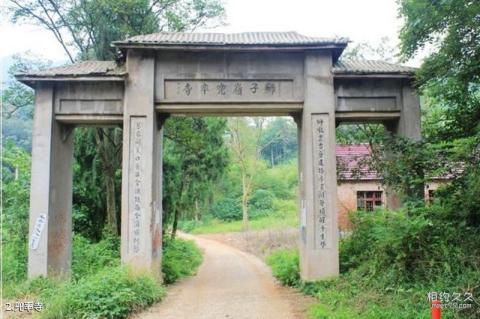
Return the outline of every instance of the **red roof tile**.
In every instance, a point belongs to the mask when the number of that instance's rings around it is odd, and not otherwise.
[[[376,171],[368,166],[371,159],[371,150],[369,144],[356,144],[348,145],[336,144],[336,154],[337,162],[338,178],[342,180],[372,180],[379,179]]]

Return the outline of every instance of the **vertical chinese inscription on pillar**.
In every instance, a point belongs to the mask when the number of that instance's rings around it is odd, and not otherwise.
[[[130,163],[129,172],[130,176],[129,185],[129,215],[130,220],[129,233],[130,238],[129,245],[130,252],[134,254],[139,254],[141,251],[142,240],[141,239],[142,226],[144,217],[143,196],[143,186],[145,169],[144,156],[143,152],[144,148],[145,117],[131,117],[130,127],[131,131],[130,140]]]
[[[328,139],[328,114],[318,114],[312,115],[313,143],[313,158],[314,180],[314,243],[315,249],[327,249],[331,247],[332,218],[332,214],[329,214],[328,200],[326,182],[326,172],[327,174],[326,162],[327,154],[326,154]]]

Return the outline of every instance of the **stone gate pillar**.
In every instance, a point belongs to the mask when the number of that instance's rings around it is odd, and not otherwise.
[[[63,276],[69,274],[71,262],[72,206],[72,174],[73,146],[72,127],[61,125],[55,120],[54,111],[54,85],[50,83],[39,82],[36,87],[34,120],[33,127],[30,207],[28,270],[28,277],[32,278],[40,275],[47,276]]]
[[[335,112],[333,78],[331,73],[332,63],[331,53],[313,52],[307,52],[305,56],[304,73],[305,96],[303,112],[299,125],[300,141],[299,159],[300,203],[300,266],[302,280],[315,280],[333,277],[339,274],[338,233],[336,209],[336,169],[335,146]]]
[[[401,114],[398,121],[384,123],[387,130],[394,135],[411,139],[418,142],[421,138],[421,118],[420,101],[413,88],[410,82],[405,80],[402,84],[401,93]],[[386,194],[387,203],[387,208],[392,209],[398,209],[401,205],[401,200],[399,195],[389,187],[387,187]]]
[[[127,67],[128,76],[125,86],[125,98],[123,128],[122,199],[121,252],[122,261],[136,269],[150,270],[156,275],[161,276],[160,268],[162,249],[161,227],[162,223],[161,207],[162,203],[161,189],[162,175],[162,130],[154,109],[154,77],[155,57],[149,51],[128,50]]]

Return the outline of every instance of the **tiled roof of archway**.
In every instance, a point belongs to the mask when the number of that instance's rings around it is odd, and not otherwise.
[[[360,60],[344,61],[340,60],[335,63],[333,70],[334,74],[413,74],[417,69],[412,67],[391,63],[385,61],[375,60]]]
[[[114,61],[83,61],[71,65],[61,66],[39,71],[20,73],[16,75],[20,78],[24,77],[37,78],[76,77],[81,77],[86,76],[90,77],[101,76],[122,76],[126,75],[125,64],[118,64]],[[400,65],[388,63],[383,61],[363,61],[341,62],[339,61],[333,66],[333,74],[413,74],[415,68],[408,67]]]
[[[83,61],[69,65],[55,67],[43,70],[32,72],[19,73],[15,76],[42,77],[68,77],[91,76],[122,76],[126,74],[125,66],[117,64],[115,61],[102,61],[90,60],[88,61]]]
[[[175,45],[198,46],[223,46],[256,45],[261,46],[265,45],[284,46],[301,46],[322,45],[335,44],[344,46],[348,44],[347,38],[334,38],[314,37],[303,35],[293,31],[289,32],[254,32],[232,33],[198,33],[176,32],[163,32],[151,34],[134,36],[122,41],[116,41],[112,43],[120,47],[126,45]]]

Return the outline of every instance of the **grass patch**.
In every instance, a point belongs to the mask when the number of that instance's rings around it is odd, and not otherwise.
[[[298,223],[298,217],[295,203],[287,200],[283,201],[277,200],[275,203],[275,213],[271,213],[270,215],[250,220],[249,223],[250,230],[278,229],[282,229],[294,227],[297,227]],[[234,221],[223,221],[215,218],[211,219],[207,219],[197,224],[193,222],[184,222],[180,227],[185,231],[194,234],[219,233],[239,232],[242,231],[242,220]]]
[[[40,318],[50,319],[71,318],[126,318],[129,314],[143,309],[162,299],[165,294],[165,288],[163,284],[170,284],[186,276],[193,275],[202,261],[202,255],[200,250],[193,242],[180,239],[169,240],[164,244],[163,251],[162,270],[164,281],[161,283],[160,277],[146,272],[136,272],[120,265],[119,242],[119,237],[106,235],[104,239],[95,244],[81,236],[74,236],[73,243],[73,258],[71,279],[67,281],[61,281],[49,278],[39,277],[32,280],[9,281],[3,283],[4,297],[11,299],[23,299],[39,301],[43,302],[45,310],[40,314]],[[18,274],[17,278],[25,278],[26,274]],[[21,265],[18,269],[26,270],[26,265]]]
[[[298,215],[296,202],[292,200],[282,200],[276,199],[273,203],[273,210],[265,216],[253,218],[249,219],[249,230],[282,229],[289,228],[298,226]],[[198,222],[189,220],[180,222],[180,227],[183,231],[194,234],[205,234],[238,232],[242,231],[242,220],[237,220],[227,221],[212,217],[207,215],[202,221]]]
[[[61,285],[55,295],[45,300],[46,310],[42,312],[40,318],[44,319],[77,318],[125,318],[131,313],[145,308],[160,300],[165,294],[165,288],[149,273],[137,273],[123,266],[118,266],[111,268],[106,268],[92,275],[84,277],[78,281],[71,281]]]
[[[305,293],[317,297],[320,302],[311,309],[311,317],[321,319],[363,318],[367,319],[392,318],[429,318],[430,312],[429,292],[446,293],[451,297],[455,292],[464,298],[466,294],[473,294],[473,300],[466,303],[471,305],[463,308],[448,307],[442,311],[442,318],[480,318],[480,310],[478,296],[480,292],[480,252],[478,246],[480,235],[475,227],[467,226],[463,223],[457,224],[457,220],[449,221],[444,217],[446,209],[436,205],[431,205],[396,211],[357,212],[352,218],[353,230],[351,235],[340,242],[340,263],[341,275],[334,280],[306,283],[300,280],[297,250],[276,251],[267,259],[274,275],[282,284],[295,287]]]
[[[386,287],[380,282],[367,282],[360,271],[353,271],[342,274],[336,279],[318,282],[302,282],[299,277],[298,250],[280,250],[273,253],[267,258],[267,262],[272,269],[273,275],[284,285],[294,287],[306,294],[314,296],[320,301],[309,309],[309,318],[320,319],[348,319],[357,318],[362,319],[399,318],[406,319],[429,318],[430,312],[429,303],[427,299],[428,292],[438,290],[439,286],[433,285],[419,284],[406,287],[401,285]],[[443,312],[443,318],[475,318],[475,316],[449,309]],[[446,287],[444,291],[452,291]]]
[[[249,229],[252,230],[277,229],[281,229],[293,227],[297,226],[298,221],[296,216],[279,217],[275,216],[268,216],[249,221]],[[226,222],[216,219],[211,220],[198,226],[190,231],[190,233],[195,234],[217,233],[221,233],[238,232],[242,231],[242,221],[238,221]]]
[[[183,277],[194,275],[203,260],[202,254],[199,248],[194,242],[180,239],[173,240],[169,240],[164,243],[164,253],[162,263],[163,280],[166,284],[170,284],[178,280]]]
[[[267,264],[272,268],[272,273],[283,285],[296,287],[300,284],[299,257],[298,250],[277,250],[267,257]]]

